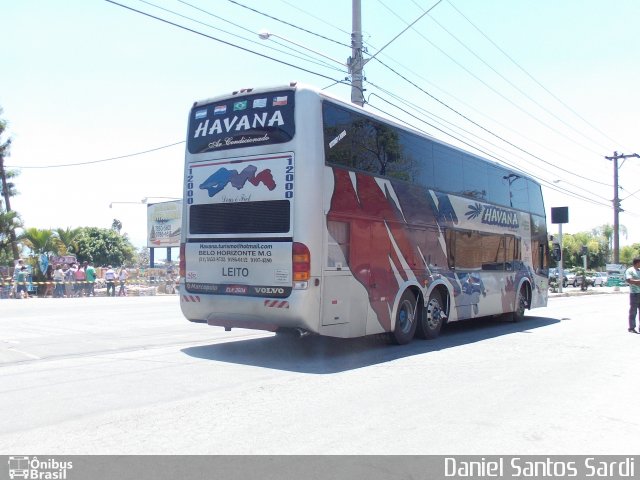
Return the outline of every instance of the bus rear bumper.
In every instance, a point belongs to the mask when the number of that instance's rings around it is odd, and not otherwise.
[[[312,292],[305,290],[298,291],[294,290],[287,299],[279,299],[256,297],[238,297],[222,295],[184,295],[180,302],[182,311],[186,318],[193,322],[205,323],[211,326],[223,327],[226,331],[235,328],[261,330],[273,332],[280,328],[304,330],[313,333],[318,333],[319,319],[319,303],[316,292]]]

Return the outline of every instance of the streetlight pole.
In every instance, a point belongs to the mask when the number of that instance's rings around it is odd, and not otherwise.
[[[263,40],[267,40],[271,38],[271,37],[275,37],[297,46],[298,47],[323,57],[336,63],[346,68],[346,64],[323,53],[305,46],[290,39],[268,31],[269,30],[262,30],[258,32],[259,38]]]
[[[141,203],[146,204],[148,204],[149,199],[164,199],[170,201],[175,201],[182,200],[182,198],[175,197],[159,196],[148,196],[141,199]]]
[[[636,153],[627,155],[623,154],[619,154],[615,150],[613,156],[605,156],[606,159],[613,161],[614,173],[614,197],[612,202],[613,204],[614,215],[613,234],[613,264],[619,264],[619,214],[622,210],[620,204],[618,178],[618,159],[634,158],[640,158],[640,155]]]
[[[127,201],[115,201],[109,203],[109,208],[113,208],[113,205],[116,204],[142,204],[145,202],[139,201],[141,202]]]

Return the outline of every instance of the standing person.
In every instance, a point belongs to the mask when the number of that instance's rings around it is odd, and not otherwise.
[[[51,264],[49,264],[46,271],[45,276],[45,288],[43,298],[45,298],[49,295],[53,295],[54,287],[53,278],[54,266]]]
[[[129,275],[127,269],[123,266],[122,266],[119,272],[118,278],[119,277],[120,286],[118,294],[120,296],[125,296],[127,295],[125,285]]]
[[[109,265],[105,273],[105,277],[107,289],[107,296],[111,296],[115,297],[115,284],[116,274],[111,265]],[[111,295],[110,293],[111,290]]]
[[[74,274],[75,284],[74,292],[75,296],[79,297],[83,296],[83,293],[85,289],[86,274],[84,268],[79,264],[78,267]]]
[[[64,297],[64,290],[65,286],[64,285],[65,275],[61,265],[57,264],[55,270],[53,273],[53,280],[55,283],[54,298],[60,298]]]
[[[95,287],[95,283],[97,276],[95,268],[93,267],[93,263],[85,261],[84,263],[86,279],[87,282],[86,287],[86,295],[95,297],[95,293],[94,289]]]
[[[22,266],[19,271],[17,278],[17,283],[16,294],[15,298],[28,298],[27,285],[26,286],[27,278],[27,266]]]
[[[633,266],[626,270],[625,275],[626,282],[630,285],[630,306],[628,320],[629,321],[628,328],[628,332],[633,333],[639,333],[636,330],[636,315],[640,307],[640,257],[633,258]]]
[[[18,259],[14,266],[14,269],[12,279],[12,292],[14,296],[14,298],[18,298],[17,286],[18,284],[18,276],[20,273],[23,266],[25,266],[24,261],[25,260],[19,259]]]
[[[65,296],[70,299],[73,295],[73,289],[74,277],[75,269],[72,267],[76,266],[73,264],[70,266],[64,263],[62,268],[64,273],[65,289]]]

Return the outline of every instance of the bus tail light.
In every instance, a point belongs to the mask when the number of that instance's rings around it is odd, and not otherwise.
[[[180,245],[179,252],[179,274],[181,278],[185,278],[186,276],[186,268],[185,243],[181,243]]]
[[[305,244],[294,241],[292,251],[292,264],[294,288],[301,289],[307,288],[310,277],[310,253],[309,249]]]

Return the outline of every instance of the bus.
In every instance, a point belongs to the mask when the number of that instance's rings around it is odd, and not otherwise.
[[[186,149],[180,265],[181,310],[188,320],[231,329],[242,328],[347,338],[384,334],[395,344],[406,344],[415,337],[435,339],[445,323],[479,317],[503,315],[519,321],[527,309],[546,306],[548,293],[548,246],[545,211],[540,185],[524,173],[487,160],[341,100],[312,87],[293,83],[279,88],[245,89],[194,103],[189,116]]]

